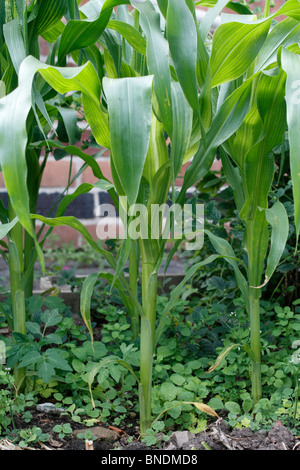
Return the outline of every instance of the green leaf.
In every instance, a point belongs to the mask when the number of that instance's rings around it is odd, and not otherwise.
[[[198,269],[212,262],[220,256],[217,255],[212,255],[207,258],[203,261],[196,264],[189,268],[184,278],[175,288],[171,293],[169,300],[160,316],[160,320],[155,333],[155,339],[154,344],[157,344],[166,324],[169,314],[172,309],[176,304],[181,294],[184,287],[189,280],[194,276]]]
[[[70,52],[95,44],[102,34],[107,26],[114,8],[116,6],[124,4],[130,4],[129,0],[106,0],[103,5],[100,14],[92,18],[86,18],[82,20],[69,20],[65,27],[61,36],[58,52],[58,58],[59,64]]]
[[[82,346],[78,347],[72,351],[75,357],[76,356],[80,361],[85,362],[88,360],[89,356],[95,361],[97,361],[103,357],[107,355],[107,349],[104,344],[105,343],[94,341],[93,345],[91,341],[85,341]]]
[[[221,256],[231,265],[234,271],[237,283],[243,297],[247,311],[249,307],[249,298],[248,293],[249,291],[246,279],[242,273],[239,268],[238,263],[244,267],[247,273],[247,268],[241,260],[237,259],[233,250],[230,244],[224,239],[215,235],[211,232],[207,230],[205,232],[208,236],[210,241],[217,252]]]
[[[134,48],[141,54],[146,55],[146,40],[138,30],[133,26],[129,23],[124,22],[119,20],[110,20],[107,25],[107,29],[111,29],[116,31],[124,37],[130,45]]]
[[[229,184],[233,191],[234,195],[235,203],[239,212],[241,210],[245,202],[245,197],[242,184],[242,179],[238,170],[238,168],[233,165],[230,160],[225,151],[221,147],[221,155],[222,167],[227,180]]]
[[[231,22],[220,25],[216,30],[213,37],[212,50],[210,61],[213,87],[233,80],[244,74],[253,62],[263,45],[267,36],[271,24],[271,20],[250,24],[245,24],[237,22]]]
[[[37,369],[37,373],[38,377],[42,379],[46,384],[49,384],[51,380],[55,377],[55,368],[53,364],[49,361],[48,361],[44,359],[38,364]]]
[[[109,252],[99,247],[97,243],[93,239],[89,232],[83,224],[78,220],[74,217],[70,216],[65,216],[54,218],[49,218],[45,217],[36,214],[32,214],[29,216],[33,219],[37,219],[51,227],[64,226],[68,226],[79,232],[92,247],[97,252],[104,256],[108,263],[115,269],[116,265],[113,255]]]
[[[176,386],[173,383],[169,382],[165,382],[164,384],[163,382],[160,388],[160,394],[164,400],[168,401],[172,401],[176,398],[178,390]]]
[[[228,1],[226,7],[240,14],[248,15],[252,14],[252,13],[248,6],[244,4],[239,3],[232,1]],[[195,5],[197,5],[210,8],[214,7],[218,2],[218,0],[199,0],[195,2]]]
[[[36,239],[35,233],[29,213],[29,198],[27,188],[27,167],[25,153],[27,142],[26,120],[32,105],[32,87],[34,76],[38,71],[49,84],[60,93],[77,90],[82,92],[84,104],[87,108],[86,115],[90,122],[95,138],[103,139],[103,122],[107,127],[107,133],[109,141],[109,134],[107,121],[103,120],[103,112],[101,111],[99,98],[100,94],[100,83],[94,68],[90,63],[78,68],[57,69],[41,62],[29,55],[21,64],[19,76],[19,86],[11,93],[0,100],[0,122],[2,131],[0,138],[0,157],[5,184],[13,207],[20,222],[29,234],[33,237],[42,267],[44,271],[44,262],[42,253]]]
[[[118,200],[113,186],[111,182],[106,178],[104,176],[98,163],[93,156],[83,152],[82,150],[77,147],[73,145],[67,145],[65,146],[59,142],[55,140],[46,140],[48,141],[35,142],[28,146],[34,148],[47,146],[50,148],[62,150],[63,156],[70,155],[77,156],[90,167],[94,175],[99,181],[93,185],[80,185],[74,193],[78,195],[86,190],[87,192],[94,187],[98,187],[100,189],[108,191],[116,207],[118,207]],[[65,207],[67,202],[73,200],[73,195],[70,194],[63,199],[63,200],[58,211],[57,215],[63,215],[63,207]],[[54,156],[55,158],[55,151]]]
[[[225,408],[229,410],[230,412],[235,414],[237,415],[241,414],[241,409],[238,403],[231,401],[229,401],[225,403]]]
[[[217,147],[225,142],[241,125],[249,109],[250,98],[252,82],[254,79],[254,76],[246,81],[227,98],[218,109],[214,117],[211,125],[207,133],[206,140],[206,149],[201,141],[199,149],[195,155],[192,162],[185,173],[180,197],[183,197],[187,189],[204,177],[210,169],[214,159]]]
[[[168,0],[157,0],[157,3],[161,12],[164,17],[165,19],[167,15],[168,1]]]
[[[65,27],[64,23],[61,21],[54,26],[46,31],[42,32],[41,35],[44,40],[49,43],[54,43],[58,40],[62,33]]]
[[[68,0],[51,0],[51,3],[47,0],[38,0],[38,13],[35,19],[30,23],[30,27],[34,35],[36,36],[40,35],[45,32],[52,29],[62,18],[66,12],[68,4]]]
[[[121,365],[127,369],[132,375],[136,380],[139,384],[139,381],[130,364],[127,362],[114,356],[110,356],[101,360],[97,365],[95,365],[88,375],[88,384],[91,396],[91,400],[94,407],[95,407],[95,404],[93,399],[92,390],[92,385],[96,375],[98,374],[101,369],[101,368],[106,367],[110,364],[116,363]]]
[[[277,54],[280,47],[281,46],[287,47],[288,46],[295,43],[299,43],[300,39],[300,27],[299,22],[291,18],[287,18],[275,25],[268,35],[264,44],[257,57],[257,62],[255,66],[254,72],[264,69],[269,65],[277,62]]]
[[[54,344],[59,345],[63,343],[61,336],[55,333],[51,333],[44,337],[43,339],[43,343],[46,344]]]
[[[87,327],[91,337],[91,341],[93,342],[93,331],[91,321],[90,309],[91,299],[94,289],[96,283],[98,279],[98,272],[92,273],[87,276],[84,281],[82,285],[80,300],[80,309],[81,315]]]
[[[194,18],[185,1],[179,0],[173,0],[168,3],[166,32],[167,30],[167,38],[176,73],[181,86],[187,100],[194,111],[198,114],[199,108],[197,86],[197,76],[196,72],[198,40],[196,27]]]
[[[41,328],[39,324],[35,322],[28,321],[27,323],[26,321],[26,327],[30,333],[31,333],[36,336],[40,337],[42,336],[41,332]]]
[[[293,183],[294,208],[297,239],[299,238],[300,228],[300,155],[299,151],[300,141],[300,132],[299,134],[300,122],[299,92],[297,89],[299,86],[300,60],[299,56],[295,55],[283,48],[282,50],[281,61],[282,67],[287,76],[286,87],[287,120],[288,126],[288,133],[290,152],[290,159],[291,175]]]
[[[227,5],[228,4],[228,0],[220,0],[216,2],[216,3],[206,14],[204,19],[200,22],[199,30],[202,40],[205,41],[214,21],[221,12]]]
[[[19,362],[19,367],[28,367],[28,366],[36,364],[40,359],[41,357],[41,355],[39,351],[30,351],[24,355],[20,363]]]
[[[68,137],[68,141],[70,145],[74,144],[76,140],[76,136],[77,116],[77,112],[76,110],[72,108],[62,107],[57,106],[56,108],[59,113],[60,114]]]
[[[185,97],[179,84],[177,83],[172,83],[172,98],[173,120],[171,139],[171,155],[170,155],[173,183],[175,183],[175,180],[182,166],[184,157],[188,147],[190,140],[192,128],[193,114],[192,110]]]
[[[295,19],[300,22],[300,18],[299,1],[297,0],[289,0],[279,8],[272,16],[273,17],[282,16],[280,15],[285,15]]]
[[[135,77],[116,79],[110,79],[106,77],[102,81],[108,104],[110,136],[111,136],[111,149],[115,168],[120,182],[128,199],[129,206],[133,205],[136,201],[138,194],[142,175],[147,153],[150,139],[152,112],[152,88],[153,76],[146,76],[142,77]]]
[[[154,75],[154,82],[153,87],[155,92],[162,121],[168,134],[171,135],[172,127],[172,110],[171,103],[172,99],[171,94],[171,78],[169,64],[169,46],[161,31],[160,20],[160,15],[155,9],[151,2],[147,1],[143,3],[136,3],[132,1],[132,5],[140,12],[140,24],[147,38],[147,45],[146,49],[147,63],[149,73]]]
[[[8,223],[3,224],[0,224],[0,239],[1,239],[8,235],[10,230],[15,226],[18,221],[18,220],[17,216],[13,221]]]
[[[143,175],[151,185],[152,188],[153,182],[157,173],[162,166],[169,162],[168,148],[167,148],[165,136],[165,128],[163,124],[157,119],[155,113],[152,113],[152,119],[150,137],[150,141],[143,171]]]
[[[269,281],[275,270],[280,260],[286,245],[287,240],[289,232],[289,221],[288,216],[286,210],[284,206],[281,202],[277,201],[270,209],[266,209],[265,213],[267,220],[272,227],[271,240],[271,245],[270,252],[268,257],[267,266],[265,274],[265,280],[264,285]]]
[[[256,121],[257,130],[255,133],[260,136],[253,146],[247,146],[248,141],[246,136],[245,145],[245,164],[244,168],[247,191],[247,197],[245,205],[239,216],[244,219],[253,218],[255,212],[259,208],[266,208],[268,203],[268,196],[274,175],[274,159],[271,153],[272,149],[281,143],[286,127],[286,111],[284,98],[285,88],[285,77],[283,73],[280,73],[274,77],[261,74],[256,88],[257,109],[260,119]]]
[[[7,23],[3,26],[3,32],[6,44],[8,48],[10,56],[16,72],[18,74],[21,63],[25,59],[26,55],[24,42],[18,19],[13,20]]]
[[[46,311],[42,313],[41,318],[42,322],[45,323],[45,328],[47,328],[51,326],[54,326],[61,322],[63,318],[61,314],[60,315],[58,309],[54,309],[56,310],[46,310]]]

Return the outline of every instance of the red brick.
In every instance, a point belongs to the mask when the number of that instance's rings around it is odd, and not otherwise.
[[[98,163],[101,170],[103,174],[108,180],[112,182],[112,178],[110,166],[110,162],[109,158],[106,159],[98,160]],[[94,175],[90,167],[88,167],[82,174],[81,179],[82,183],[88,183],[93,184],[97,182],[98,180]]]
[[[182,186],[183,182],[184,175],[186,170],[190,164],[190,162],[188,162],[182,166],[181,171],[180,171],[176,180],[175,183],[176,186]]]
[[[184,164],[176,180],[175,185],[178,186],[182,186],[184,175],[191,162],[188,162]],[[217,160],[215,159],[212,165],[211,170],[212,171],[220,171],[222,167],[221,160]]]
[[[66,243],[73,242],[75,247],[77,248],[79,243],[79,234],[76,230],[71,228],[72,227],[64,226],[60,226],[54,228],[49,238],[50,239],[45,241],[44,248],[48,248],[51,244],[52,247],[51,239],[51,235],[54,234],[56,235],[55,240],[55,246],[60,247],[64,244]],[[42,236],[46,233],[49,228],[50,227],[47,227],[43,229]],[[38,231],[40,227],[38,225],[36,231]],[[41,237],[39,240],[43,239]]]
[[[41,187],[47,187],[51,188],[56,187],[66,187],[68,183],[69,172],[70,166],[70,161],[63,160],[59,161],[48,161],[45,168],[42,179],[41,183]],[[76,167],[73,162],[71,173],[71,180],[76,174]],[[72,185],[72,186],[76,186],[76,180]]]
[[[49,46],[47,42],[42,38],[40,38],[40,52],[41,56],[48,56],[49,52]]]

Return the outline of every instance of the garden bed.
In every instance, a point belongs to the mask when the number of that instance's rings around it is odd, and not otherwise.
[[[31,396],[21,398],[19,406],[14,408],[14,419],[0,438],[1,447],[53,450],[83,450],[90,439],[92,449],[105,451],[118,450],[194,450],[299,450],[299,409],[295,419],[293,397],[293,377],[287,368],[288,354],[282,347],[298,321],[298,306],[294,315],[289,308],[276,307],[278,318],[274,314],[267,303],[263,304],[268,325],[266,332],[268,338],[271,331],[282,333],[274,358],[264,358],[264,374],[269,387],[260,408],[252,415],[249,408],[250,401],[249,362],[245,354],[233,349],[218,372],[206,375],[209,366],[216,360],[218,348],[221,344],[217,336],[224,342],[235,339],[229,334],[242,334],[243,309],[238,307],[234,316],[223,324],[219,310],[213,311],[219,304],[217,292],[209,295],[214,299],[209,316],[208,328],[204,331],[202,323],[206,314],[197,296],[187,301],[181,299],[173,309],[169,324],[154,363],[154,380],[160,384],[154,387],[155,418],[169,406],[177,410],[176,400],[202,401],[215,409],[221,418],[215,419],[191,409],[184,408],[176,414],[166,412],[158,423],[165,426],[155,428],[142,440],[139,434],[138,410],[136,384],[130,381],[131,375],[124,375],[124,384],[121,380],[120,369],[111,370],[109,376],[103,376],[103,380],[109,380],[110,386],[106,391],[111,405],[104,420],[100,400],[97,405],[101,411],[96,417],[90,405],[85,405],[90,398],[86,383],[81,381],[88,366],[87,353],[93,363],[118,352],[117,344],[131,345],[130,329],[123,329],[127,323],[126,317],[100,287],[96,303],[100,311],[93,310],[94,338],[97,356],[93,357],[87,345],[88,336],[77,308],[71,309],[66,300],[46,296],[54,324],[46,330],[43,340],[52,338],[51,334],[69,335],[60,347],[68,353],[68,361],[72,369],[68,374],[72,378],[64,383],[65,374],[60,372],[61,384],[42,386],[40,382],[34,390],[34,401]],[[41,314],[38,294],[29,301],[29,310],[36,322]],[[39,348],[42,355],[47,347],[50,351],[57,346],[50,343]],[[46,401],[53,405],[50,412],[40,407]],[[138,355],[137,350],[130,359],[136,368]],[[158,302],[160,311],[167,299],[160,296]],[[59,412],[53,413],[53,407],[65,408],[65,412]],[[36,346],[41,339],[36,337],[33,341]],[[194,415],[190,422],[186,421],[189,415]],[[276,338],[270,336],[270,346]],[[230,329],[226,340],[226,331],[230,324]],[[77,415],[78,408],[85,408]],[[86,392],[80,392],[85,384]],[[116,391],[112,397],[111,387]],[[166,346],[169,351],[165,358]],[[9,330],[2,334],[10,335]],[[274,369],[274,360],[278,365]],[[75,353],[72,344],[76,346]],[[17,432],[13,434],[14,426]]]
[[[40,411],[32,408],[31,428],[36,425],[43,433],[48,435],[47,442],[38,441],[32,447],[29,442],[23,449],[32,450],[59,450],[68,451],[85,450],[108,451],[146,451],[159,450],[167,452],[171,451],[232,450],[300,450],[300,436],[296,436],[278,420],[268,432],[264,429],[255,432],[248,428],[240,429],[231,429],[221,418],[209,424],[204,432],[194,433],[187,431],[176,431],[171,434],[167,442],[159,441],[158,435],[158,444],[149,446],[141,442],[137,425],[134,434],[131,427],[119,429],[113,426],[104,426],[100,424],[93,427],[83,427],[82,424],[72,422],[69,418],[60,414]],[[0,450],[23,450],[19,445],[15,445],[13,439],[6,438],[0,441]],[[21,419],[15,418],[17,426],[26,430],[26,423]],[[61,426],[61,433],[55,432]],[[66,431],[72,429],[72,433]]]

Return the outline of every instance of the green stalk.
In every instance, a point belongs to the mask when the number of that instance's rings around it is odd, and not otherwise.
[[[24,239],[25,237],[24,250],[24,272],[29,274],[26,278],[26,282],[24,286],[25,293],[27,298],[32,296],[33,288],[34,274],[34,270],[31,261],[33,254],[33,250],[35,250],[35,247],[33,238],[26,232],[25,231]]]
[[[140,350],[140,388],[139,392],[140,404],[140,431],[143,435],[151,426],[152,421],[151,408],[152,374],[154,347],[154,341],[156,318],[157,290],[157,273],[155,270],[156,263],[152,260],[150,244],[152,243],[145,240],[141,242],[142,262],[142,297],[143,315],[141,319]]]
[[[9,247],[9,262],[10,280],[11,296],[13,320],[13,331],[25,335],[26,333],[26,318],[25,295],[24,289],[22,289],[22,278],[24,266],[23,265],[23,230],[21,224],[18,223],[10,232]],[[18,368],[16,364],[14,375],[17,393],[21,388],[24,382],[26,370]],[[9,218],[11,222],[16,216],[15,212],[12,207],[9,200]]]
[[[259,401],[262,395],[261,378],[261,349],[260,326],[260,308],[261,288],[257,288],[261,283],[261,279],[264,267],[264,262],[267,248],[265,232],[266,228],[266,223],[265,218],[262,212],[257,212],[253,220],[249,220],[246,227],[246,243],[249,261],[249,307],[250,329],[250,337],[251,355],[252,371],[251,375],[252,381],[252,396],[254,405]]]
[[[261,378],[261,352],[260,329],[260,289],[250,288],[250,296],[249,300],[250,310],[249,314],[250,314],[251,348],[252,356],[251,360],[252,364],[252,370],[251,374],[252,380],[252,392],[253,404],[256,404],[260,399],[262,395]]]
[[[296,419],[297,413],[298,404],[299,392],[299,385],[298,385],[300,378],[299,380],[299,375],[297,372],[295,375],[295,383],[296,383],[295,387],[295,391],[294,408],[294,414],[293,418]]]
[[[263,18],[267,18],[270,14],[270,6],[271,2],[270,0],[266,0],[265,2],[265,6],[263,14]]]
[[[137,241],[131,240],[131,247],[129,257],[129,286],[136,300],[137,298],[137,286],[139,275],[139,263],[140,259],[139,250],[139,246]],[[136,305],[132,301],[132,306],[130,314],[131,318],[131,328],[133,336],[133,339],[137,339],[139,335],[139,313]]]

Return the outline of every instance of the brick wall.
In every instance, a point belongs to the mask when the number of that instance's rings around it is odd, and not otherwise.
[[[95,240],[97,237],[96,229],[98,224],[105,227],[104,231],[107,232],[107,238],[115,238],[114,230],[116,226],[122,231],[122,227],[118,219],[114,220],[108,219],[103,212],[103,205],[112,202],[108,193],[94,188],[90,193],[79,196],[68,208],[65,215],[71,215],[77,217],[85,226]],[[66,157],[59,161],[55,161],[54,157],[50,154],[45,170],[41,185],[37,208],[37,213],[45,216],[49,215],[49,210],[59,197],[64,190],[67,184],[71,166],[71,177],[75,176],[82,165],[82,161],[77,157]],[[82,245],[82,237],[73,229],[64,226],[55,228],[53,232],[59,237],[58,245],[72,240],[75,246],[78,247]],[[87,168],[76,180],[69,189],[69,193],[75,190],[83,182],[92,183],[96,181],[91,170]],[[105,177],[112,181],[110,168],[109,153],[106,152],[96,158]],[[7,206],[7,196],[2,175],[0,172],[0,197],[3,201]],[[48,47],[46,43],[41,41],[41,49],[42,61],[47,55],[48,51]],[[90,137],[90,133],[87,129],[82,135],[81,142],[85,141]],[[90,147],[85,152],[94,154],[100,150]],[[215,161],[212,170],[220,170],[219,162]],[[275,7],[278,8],[285,0],[275,0]],[[183,179],[179,177],[176,182],[176,186],[180,187]],[[254,3],[255,7],[264,5],[263,1]],[[183,169],[183,174],[187,166],[190,164],[186,164]],[[82,4],[87,2],[83,0]]]

